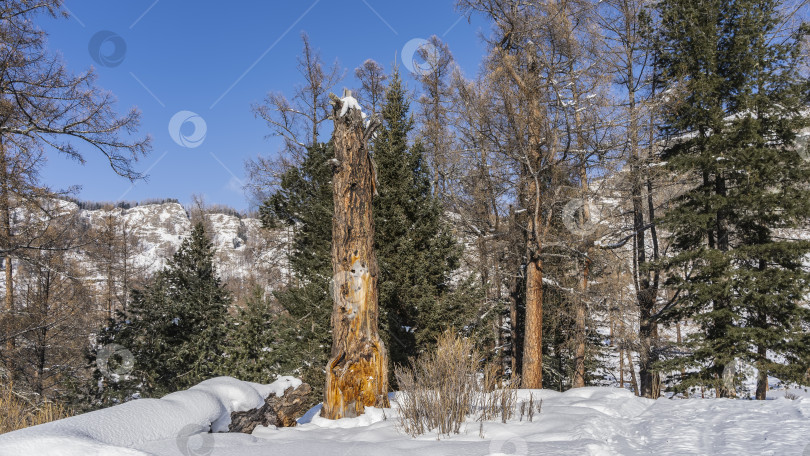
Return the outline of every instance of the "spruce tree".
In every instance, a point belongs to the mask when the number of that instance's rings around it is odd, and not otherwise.
[[[289,259],[294,281],[288,288],[273,293],[278,303],[284,310],[266,330],[274,333],[269,336],[275,339],[272,356],[277,362],[279,374],[298,375],[313,388],[312,398],[322,398],[325,381],[325,368],[331,348],[330,318],[332,310],[332,299],[330,293],[330,282],[332,277],[331,254],[331,240],[333,205],[331,177],[332,169],[329,160],[335,157],[331,143],[319,143],[309,147],[301,165],[284,171],[277,191],[265,201],[260,209],[260,216],[265,227],[272,228],[282,225],[292,226],[294,230],[291,253]]]
[[[467,324],[469,316],[477,310],[469,301],[461,302],[454,298],[450,284],[450,273],[459,267],[460,250],[443,218],[441,202],[434,196],[431,186],[431,173],[427,166],[424,147],[420,141],[408,144],[414,122],[410,114],[410,106],[399,73],[396,69],[387,90],[381,112],[383,124],[373,144],[374,158],[378,172],[378,197],[374,199],[375,244],[380,270],[380,295],[381,323],[392,362],[403,363],[434,343],[443,330],[454,326],[458,329]],[[474,294],[469,283],[463,283],[457,294]]]
[[[806,31],[804,25],[790,37],[775,37],[782,24],[778,2],[746,0],[662,0],[658,6],[662,21],[658,42],[660,53],[660,80],[666,84],[670,100],[664,113],[664,133],[670,140],[661,155],[672,171],[685,177],[686,189],[662,220],[672,233],[674,255],[667,262],[674,279],[669,282],[679,290],[678,304],[664,313],[668,319],[692,318],[702,330],[689,340],[688,353],[667,366],[691,366],[682,386],[713,385],[721,396],[734,395],[734,389],[722,381],[724,369],[737,359],[754,365],[759,371],[756,398],[765,399],[768,375],[778,375],[784,380],[802,381],[810,353],[806,328],[810,321],[805,300],[810,276],[802,267],[802,258],[810,252],[808,240],[791,239],[790,230],[806,227],[810,210],[810,169],[795,146],[796,133],[809,125],[806,118],[807,84],[800,76],[800,46]]]
[[[134,360],[134,370],[127,375],[110,377],[108,373],[97,372],[96,377],[107,375],[109,391],[101,394],[106,398],[124,401],[136,393],[146,397],[156,397],[192,386],[221,372],[230,296],[217,275],[213,263],[214,249],[201,223],[196,225],[163,270],[157,273],[152,282],[142,290],[133,290],[131,303],[127,314],[120,313],[98,336],[99,345],[117,344],[130,351]]]
[[[245,381],[260,383],[270,383],[279,371],[280,363],[279,355],[284,356],[277,346],[278,332],[276,322],[276,312],[260,287],[256,287],[244,302],[244,305],[238,307],[235,317],[230,319],[227,337],[226,357],[222,371],[226,375]]]

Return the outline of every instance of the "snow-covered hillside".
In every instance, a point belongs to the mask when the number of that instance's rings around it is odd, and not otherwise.
[[[14,218],[21,231],[33,222],[41,232],[48,225],[64,225],[68,233],[61,242],[70,246],[58,270],[66,276],[79,277],[92,296],[100,311],[111,295],[113,311],[124,308],[128,300],[129,290],[143,286],[153,274],[164,268],[185,239],[191,234],[192,221],[186,209],[180,204],[173,202],[143,204],[129,208],[109,207],[98,209],[85,209],[70,201],[54,199],[46,202],[52,218],[48,219],[39,212],[30,213],[19,209]],[[202,216],[215,250],[214,264],[219,275],[237,301],[251,293],[255,286],[262,286],[267,293],[280,288],[291,280],[287,253],[291,231],[284,228],[269,230],[262,228],[260,220],[230,213],[210,212]],[[22,260],[14,258],[13,263],[18,289],[34,276],[27,276]],[[5,274],[0,274],[0,295],[5,294]],[[0,258],[0,270],[4,270],[3,262]]]
[[[191,231],[192,225],[187,211],[179,203],[147,204],[125,209],[117,208],[106,210],[80,210],[72,203],[65,203],[72,206],[67,209],[79,211],[80,217],[87,221],[90,227],[101,228],[109,218],[113,218],[118,225],[127,229],[136,239],[137,246],[134,253],[134,262],[137,267],[145,268],[147,272],[154,273],[161,269]],[[218,213],[205,214],[218,257],[218,271],[224,279],[249,276],[259,263],[275,265],[284,269],[282,249],[284,232],[269,233],[261,229],[261,221],[251,218],[241,218],[234,215]]]
[[[217,433],[227,427],[231,411],[256,407],[270,391],[281,392],[288,386],[297,386],[298,380],[286,377],[270,385],[259,385],[222,377],[206,381],[188,390],[168,395],[161,399],[143,399],[106,409],[6,434],[0,436],[0,456],[39,455],[45,456],[126,455],[192,456],[307,455],[426,455],[660,455],[810,455],[810,398],[757,401],[722,399],[660,399],[656,401],[636,397],[624,389],[592,387],[570,390],[564,393],[545,390],[519,390],[519,400],[542,400],[541,412],[530,422],[516,418],[506,423],[484,422],[482,438],[478,422],[469,422],[461,434],[438,440],[434,434],[411,438],[398,430],[398,412],[395,399],[391,409],[369,409],[360,417],[331,421],[318,417],[316,408],[307,413],[295,428],[257,428],[252,435]]]

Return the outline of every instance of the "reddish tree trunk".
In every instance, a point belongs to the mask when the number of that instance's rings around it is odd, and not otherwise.
[[[522,371],[523,376],[522,387],[536,389],[542,388],[542,370],[543,366],[542,351],[543,299],[542,264],[540,258],[535,258],[527,264],[526,281],[526,309],[523,362]]]
[[[540,238],[540,191],[537,186],[537,182],[535,178],[530,185],[532,200],[530,208],[531,228],[528,239],[527,252],[529,259],[526,269],[526,299],[524,343],[522,374],[522,386],[525,388],[542,389],[543,363],[542,353],[543,323],[543,264],[540,255],[542,246]]]

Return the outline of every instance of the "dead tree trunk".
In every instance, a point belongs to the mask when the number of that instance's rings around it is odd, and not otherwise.
[[[231,422],[227,432],[239,432],[249,434],[258,426],[293,427],[297,425],[297,418],[305,412],[307,404],[306,400],[311,391],[310,385],[303,383],[295,388],[289,387],[279,396],[272,392],[261,406],[247,411],[231,412]]]
[[[331,321],[333,336],[331,358],[326,369],[327,380],[322,415],[330,420],[361,415],[366,406],[388,406],[387,352],[378,333],[378,265],[373,247],[374,227],[372,215],[372,197],[375,192],[376,178],[373,163],[368,150],[368,139],[378,124],[374,119],[366,128],[359,107],[349,92],[342,100],[330,94],[333,103],[335,159],[333,163],[334,212],[332,236],[333,294],[334,303]]]

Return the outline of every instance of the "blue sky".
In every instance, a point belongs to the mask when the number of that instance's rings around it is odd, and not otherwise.
[[[280,141],[266,137],[270,131],[262,120],[254,118],[249,105],[262,99],[269,90],[289,93],[301,80],[295,61],[301,49],[300,33],[306,31],[326,62],[336,59],[348,70],[346,79],[336,89],[355,86],[353,70],[369,57],[379,61],[389,71],[395,58],[409,41],[436,35],[445,40],[467,76],[476,74],[483,50],[480,35],[488,30],[482,20],[469,22],[454,10],[453,0],[394,2],[388,0],[220,1],[138,0],[66,0],[65,5],[72,14],[71,19],[40,19],[40,24],[49,34],[49,50],[60,53],[71,70],[77,73],[93,66],[98,74],[97,85],[116,94],[119,113],[135,105],[142,111],[141,133],[153,135],[153,152],[137,164],[140,171],[148,171],[148,181],[133,184],[115,175],[97,152],[80,145],[88,162],[83,166],[52,153],[42,175],[43,182],[57,190],[80,184],[79,199],[96,201],[139,200],[150,198],[176,198],[185,204],[193,194],[202,194],[209,203],[227,204],[238,209],[248,209],[248,201],[240,187],[244,179],[244,160],[259,155],[274,155],[280,151]],[[170,136],[170,120],[181,111],[198,114],[196,133],[205,132],[204,138],[195,142],[195,124],[186,121],[191,114],[179,114],[180,130],[195,148],[183,147]],[[408,76],[408,87],[414,89],[418,85]]]

